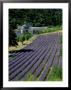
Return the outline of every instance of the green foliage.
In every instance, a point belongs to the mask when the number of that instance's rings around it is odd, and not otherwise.
[[[23,45],[23,41],[30,39],[32,36],[32,34],[28,32],[26,32],[24,33],[19,36],[17,36],[17,41],[20,42],[18,41],[22,42]]]
[[[16,39],[18,43],[19,41],[19,37],[21,36],[17,36]]]
[[[53,66],[50,74],[48,78],[48,81],[61,81],[62,79],[62,68],[58,66],[54,66],[54,68]],[[28,73],[25,79],[25,81],[39,81],[39,78],[35,77],[33,74],[29,73]]]
[[[62,35],[60,38],[60,44],[62,44]]]
[[[62,35],[60,38],[60,44],[62,45]],[[60,56],[62,56],[62,47],[60,49]]]
[[[37,78],[33,75],[34,74],[29,73],[28,73],[26,77],[25,81],[37,81],[39,79]]]
[[[62,56],[62,47],[60,50],[60,56]]]
[[[19,36],[19,41],[23,43],[23,42],[25,39],[24,35],[23,34]]]
[[[10,31],[9,35],[10,39],[9,37],[9,45],[16,45],[17,44],[16,40],[16,36],[14,32],[14,29],[16,29],[18,25],[21,25],[29,23],[33,26],[41,26],[39,27],[43,26],[47,26],[51,25],[54,26],[58,25],[62,25],[62,10],[60,9],[9,9],[9,33]],[[47,30],[41,31],[43,32],[49,32],[54,31],[52,29],[48,29],[48,31]],[[31,36],[28,35],[26,35],[25,38],[27,39]],[[37,31],[37,33],[41,33],[39,32]],[[22,38],[21,36],[20,38]]]
[[[48,26],[47,29],[39,30],[38,32],[39,34],[46,33],[53,32],[57,31],[62,30],[61,26]]]
[[[11,18],[8,19],[12,21],[9,22],[9,46],[14,46],[18,45],[17,42],[16,36],[17,37],[14,30],[15,26],[15,22],[16,22],[15,18],[11,19]]]
[[[23,34],[19,36],[17,36],[17,42],[19,42],[20,41],[23,45],[23,40],[24,42],[25,38]]]
[[[28,23],[32,24],[32,26],[47,26],[52,25],[56,26],[57,25],[61,25],[62,23],[62,10],[60,9],[9,9],[9,24],[13,25],[11,26],[15,28],[17,27],[17,24],[20,25],[24,24],[25,22]]]
[[[25,32],[24,34],[25,40],[27,40],[31,38],[32,36],[32,34],[28,32]]]
[[[48,78],[48,81],[61,81],[62,79],[62,68],[58,66],[54,66],[54,68],[53,66],[50,74]]]
[[[16,36],[15,32],[12,30],[10,30],[9,33],[9,46],[13,46],[18,45],[17,43]]]

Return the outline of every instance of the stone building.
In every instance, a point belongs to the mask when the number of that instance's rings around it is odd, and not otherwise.
[[[16,33],[19,35],[26,32],[30,32],[30,33],[34,34],[40,30],[47,29],[47,27],[32,27],[32,26],[28,24],[25,24],[21,26],[18,26],[17,30],[18,28],[18,31]]]

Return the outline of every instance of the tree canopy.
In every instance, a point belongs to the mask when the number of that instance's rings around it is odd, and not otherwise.
[[[14,29],[16,29],[18,25],[21,25],[29,23],[30,24],[33,26],[39,27],[40,25],[40,27],[43,26],[50,26],[50,25],[54,26],[58,25],[62,25],[62,10],[60,9],[9,9],[9,45],[13,45],[17,44],[16,41],[16,35],[14,31]]]
[[[21,25],[25,23],[29,23],[33,25],[31,26],[42,26],[55,25],[61,25],[62,23],[62,10],[60,9],[9,9],[9,23],[13,25],[11,26],[15,28],[16,27],[18,26],[16,25]]]

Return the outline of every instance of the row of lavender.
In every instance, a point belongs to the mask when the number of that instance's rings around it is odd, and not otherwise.
[[[11,59],[10,57],[9,64],[9,80],[13,80],[16,81],[21,80],[25,80],[27,76],[28,73],[30,73],[34,75],[34,76],[39,78],[39,80],[46,80],[48,75],[47,75],[49,71],[52,66],[57,65],[62,66],[62,56],[60,54],[60,49],[62,46],[60,42],[60,41],[62,34],[60,33],[53,33],[55,34],[43,35],[39,36],[35,41],[34,39],[34,42],[26,47],[26,48],[21,51],[19,51],[15,53],[13,53],[13,57]]]

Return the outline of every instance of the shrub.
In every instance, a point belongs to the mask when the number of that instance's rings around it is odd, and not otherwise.
[[[16,37],[17,42],[19,42],[19,36]]]
[[[32,34],[28,32],[24,33],[25,40],[27,40],[31,38],[32,36]]]
[[[48,78],[49,81],[61,81],[62,79],[62,68],[58,66],[54,66],[53,68],[52,66],[52,70],[50,76]]]
[[[17,36],[16,40],[17,38],[17,42],[20,42],[18,41],[22,42],[23,45],[23,41],[30,39],[32,36],[32,34],[28,32],[26,32],[24,33],[19,36]]]
[[[62,27],[58,25],[56,26],[48,26],[48,28],[46,29],[41,30],[40,29],[39,34],[45,33],[54,32],[60,30],[62,30]]]
[[[21,42],[25,40],[25,39],[24,35],[20,35],[19,40],[20,42],[21,40]]]
[[[33,74],[29,73],[28,73],[26,77],[25,81],[38,81],[38,77],[37,79]]]
[[[24,40],[25,40],[25,38],[23,34],[17,37],[17,41],[18,41],[22,42],[22,45]]]

